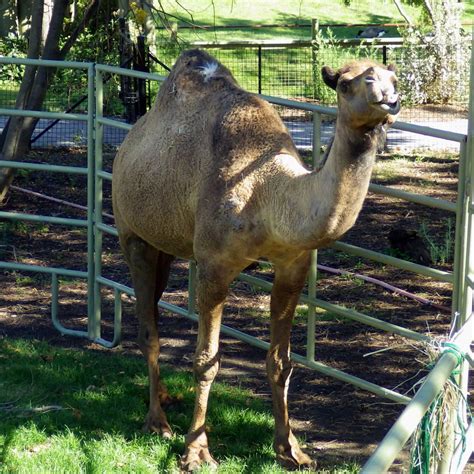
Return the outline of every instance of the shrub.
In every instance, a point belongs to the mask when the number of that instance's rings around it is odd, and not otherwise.
[[[469,65],[469,36],[460,28],[461,22],[462,4],[454,0],[447,0],[442,2],[433,2],[432,14],[430,18],[430,26],[410,26],[400,31],[404,41],[404,46],[401,56],[402,66],[399,73],[400,80],[405,102],[413,104],[438,103],[444,104],[458,101],[465,96]]]

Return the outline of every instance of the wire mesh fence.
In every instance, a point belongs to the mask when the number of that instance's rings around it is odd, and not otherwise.
[[[353,59],[370,58],[385,64],[394,63],[399,71],[403,71],[405,49],[400,40],[383,39],[374,42],[353,40],[333,44],[325,43],[316,44],[306,41],[210,44],[199,43],[193,46],[205,49],[230,69],[238,82],[243,88],[252,92],[328,105],[336,105],[336,94],[323,83],[320,71],[323,64],[336,68]],[[453,131],[464,132],[467,124],[468,88],[468,76],[459,79],[458,90],[450,104],[433,104],[418,106],[404,105],[399,120],[446,128]],[[43,110],[84,112],[86,106],[87,76],[81,71],[60,70],[55,76],[43,105]],[[129,110],[140,100],[137,83],[128,88],[117,78],[112,75],[105,78],[105,115],[133,122],[140,114],[130,115]],[[32,140],[32,146],[83,145],[86,139],[86,131],[81,123],[47,122],[40,120]],[[297,111],[285,111],[284,119],[294,136],[297,146],[304,149],[313,145],[311,115]],[[5,65],[0,75],[0,107],[14,107],[23,70],[17,66],[15,70],[7,70]],[[147,67],[153,72],[165,75],[180,53],[179,48],[158,48],[156,56],[150,55]],[[399,132],[389,135],[389,146],[432,147],[432,141],[418,136],[408,137]],[[114,146],[120,144],[124,133],[117,129],[106,130],[107,141]],[[149,83],[145,87],[148,107],[153,101],[157,91],[156,84]],[[327,133],[331,132],[333,126],[329,118],[324,121],[323,144]],[[0,130],[5,126],[6,118],[0,116]],[[437,144],[438,148],[449,147],[449,142]]]

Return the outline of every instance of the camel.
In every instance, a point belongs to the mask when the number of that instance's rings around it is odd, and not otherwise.
[[[266,358],[275,422],[274,447],[278,462],[289,468],[315,466],[300,447],[290,427],[287,403],[287,392],[292,368],[290,360],[290,332],[294,311],[308,272],[311,250],[325,246],[342,236],[355,222],[367,192],[378,138],[386,125],[394,121],[400,107],[394,70],[370,61],[352,62],[336,71],[326,66],[321,70],[325,83],[337,91],[339,110],[335,136],[322,169],[311,171],[305,167],[287,130],[277,113],[269,103],[239,87],[228,69],[202,50],[190,50],[182,54],[161,86],[156,101],[148,113],[140,119],[127,136],[116,157],[113,170],[113,205],[121,247],[129,266],[136,295],[136,311],[140,324],[138,343],[148,364],[150,387],[150,404],[143,429],[169,437],[173,434],[162,407],[171,398],[160,378],[159,364],[158,303],[166,286],[172,260],[176,257],[195,260],[197,264],[197,304],[199,315],[197,344],[193,367],[196,384],[195,408],[181,463],[182,471],[193,471],[203,463],[217,464],[209,452],[205,423],[210,388],[220,365],[219,336],[223,307],[230,283],[251,262],[262,256],[273,263],[275,275],[271,299],[271,343]]]

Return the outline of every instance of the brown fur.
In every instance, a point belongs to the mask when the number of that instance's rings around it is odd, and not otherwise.
[[[183,470],[193,470],[203,462],[214,463],[209,451],[204,426],[210,387],[219,367],[219,331],[223,305],[230,283],[241,270],[258,257],[265,257],[274,263],[275,277],[271,301],[271,346],[267,356],[267,370],[272,391],[275,420],[275,448],[278,460],[288,467],[311,465],[312,461],[300,448],[290,429],[287,405],[287,390],[291,371],[289,337],[294,310],[308,270],[311,249],[318,248],[338,238],[354,224],[366,194],[375,155],[376,139],[380,126],[393,118],[376,103],[394,95],[394,74],[373,63],[353,63],[335,74],[328,67],[326,71],[338,91],[340,110],[335,137],[324,167],[312,173],[304,167],[288,132],[275,110],[264,100],[239,88],[229,71],[224,66],[208,67],[215,59],[198,49],[182,54],[160,89],[156,103],[129,133],[116,158],[113,173],[113,203],[121,245],[130,268],[137,297],[137,314],[140,321],[139,343],[150,368],[150,407],[144,428],[167,436],[172,433],[160,404],[168,395],[159,378],[159,341],[157,327],[157,303],[166,285],[170,264],[174,256],[196,259],[197,265],[197,295],[200,320],[194,368],[196,380],[196,403],[182,464]],[[341,80],[347,81],[343,94],[340,90]]]

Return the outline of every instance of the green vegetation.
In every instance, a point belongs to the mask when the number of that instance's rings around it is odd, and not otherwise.
[[[379,0],[354,0],[350,6],[346,6],[343,1],[331,2],[327,0],[308,1],[292,0],[283,2],[240,0],[224,2],[207,2],[203,4],[200,0],[168,1],[162,3],[165,10],[181,19],[179,25],[193,24],[197,27],[192,29],[178,28],[178,34],[184,41],[211,41],[281,39],[311,39],[310,27],[287,28],[269,27],[250,28],[255,25],[274,25],[291,24],[308,25],[314,17],[322,24],[341,24],[405,23],[392,0],[384,2],[382,8]],[[348,38],[356,35],[360,27],[333,27],[334,34],[338,37]],[[410,17],[416,18],[421,11],[418,7],[404,3],[404,9]],[[463,20],[474,21],[474,7],[466,2]],[[238,25],[238,28],[232,28],[203,30],[198,27],[213,25],[220,27]],[[389,26],[387,36],[398,36],[397,28]]]
[[[184,444],[184,436],[192,415],[194,401],[193,382],[190,373],[163,370],[163,378],[172,396],[182,397],[182,401],[168,409],[169,422],[177,434],[170,440],[163,440],[156,436],[141,433],[140,427],[146,411],[147,383],[146,367],[142,359],[118,354],[107,354],[52,347],[43,342],[0,339],[0,468],[0,473],[65,473],[176,472]],[[216,383],[211,398],[208,421],[212,449],[220,464],[219,473],[284,473],[275,462],[272,448],[273,432],[273,418],[268,407],[249,392]],[[360,467],[354,464],[344,464],[322,472],[357,472]]]
[[[186,0],[182,2],[172,1],[162,2],[164,9],[184,20],[199,25],[212,25],[221,26],[238,25],[244,27],[228,30],[221,30],[211,31],[182,29],[178,30],[179,35],[189,41],[229,40],[244,39],[310,39],[310,28],[262,28],[250,30],[250,26],[258,24],[266,25],[285,24],[309,24],[314,17],[324,24],[375,23],[385,23],[404,22],[393,2],[386,2],[380,9],[380,2],[373,0],[360,0],[349,6],[345,6],[342,1],[336,3],[325,0],[308,1],[292,0],[285,2],[274,2],[270,0],[253,1],[249,0],[239,0],[232,2],[209,2],[205,5],[198,0]],[[356,27],[346,31],[339,30],[340,36],[355,35],[360,28]],[[413,7],[407,6],[407,11],[414,16],[418,10]]]
[[[436,234],[440,236],[440,241],[435,239],[433,235],[429,230],[428,225],[425,221],[421,222],[420,229],[420,234],[427,244],[433,263],[443,265],[443,264],[452,262],[454,254],[454,244],[455,240],[453,219],[448,218],[444,229],[439,233]]]
[[[8,83],[0,81],[0,107],[5,108],[13,108],[15,105],[16,96],[18,92],[19,88],[19,81],[16,83]]]

